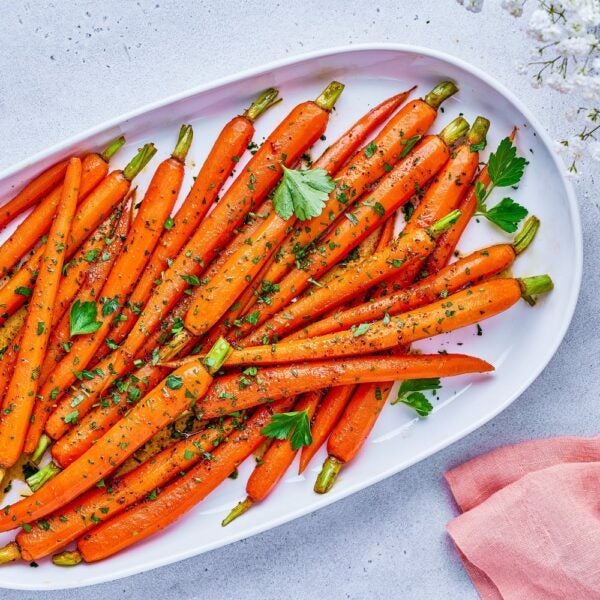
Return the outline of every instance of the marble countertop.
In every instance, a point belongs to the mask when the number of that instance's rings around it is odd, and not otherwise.
[[[516,20],[500,9],[498,0],[487,0],[482,14],[471,14],[452,0],[303,1],[181,2],[171,0],[39,2],[16,2],[0,4],[1,73],[0,100],[0,170],[62,139],[136,107],[236,71],[288,56],[331,46],[369,42],[395,42],[428,46],[458,56],[487,71],[515,92],[557,139],[571,133],[563,115],[569,99],[545,90],[534,90],[515,70],[515,62],[525,58],[530,44],[524,32],[526,19]],[[593,187],[600,177],[600,169],[587,162],[575,186],[581,204],[585,254],[583,287],[573,323],[559,351],[537,381],[500,416],[453,446],[387,480],[315,513],[247,540],[149,573],[81,590],[39,593],[1,590],[2,600],[17,600],[42,597],[46,600],[112,598],[182,600],[196,598],[333,598],[386,598],[392,595],[408,599],[473,598],[477,596],[443,527],[456,511],[441,477],[445,470],[484,451],[513,442],[559,434],[592,435],[598,428],[596,390],[588,383],[600,381],[600,328],[596,314],[596,285],[600,285],[600,209]]]

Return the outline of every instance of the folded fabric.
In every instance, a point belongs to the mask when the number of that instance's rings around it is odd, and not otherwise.
[[[448,483],[462,514],[448,524],[448,532],[459,550],[467,571],[483,600],[600,599],[600,436],[592,438],[563,437],[528,442],[499,449],[474,459],[446,473]]]

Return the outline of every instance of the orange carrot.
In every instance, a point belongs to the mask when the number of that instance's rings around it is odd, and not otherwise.
[[[363,179],[373,182],[381,178],[399,161],[406,156],[412,147],[427,131],[435,120],[439,106],[449,97],[459,90],[452,82],[442,82],[426,95],[424,99],[412,101],[400,110],[387,124],[375,139],[343,169],[335,190],[322,215],[328,218],[318,217],[303,223],[287,236],[277,254],[277,259],[263,278],[272,283],[278,283],[289,270],[296,266],[297,261],[303,262],[304,257],[314,241],[320,237],[331,225],[330,214],[335,218],[356,202],[364,188]]]
[[[31,213],[17,228],[14,232],[0,247],[0,272],[6,273],[23,257],[31,250],[41,237],[46,234],[61,198],[62,190],[62,185],[59,185],[43,199]],[[114,142],[101,154],[92,153],[85,156],[82,160],[82,182],[79,203],[83,200],[100,182],[108,173],[108,161],[111,157],[125,141],[123,137]]]
[[[70,235],[70,241],[65,259],[69,259],[76,252],[79,247],[122,200],[130,189],[131,181],[147,163],[156,151],[152,144],[146,144],[130,162],[124,170],[116,170],[111,173],[97,186],[93,190],[80,206],[74,220]],[[40,260],[45,249],[42,245],[31,257],[0,290],[0,324],[24,304],[31,291],[37,272]],[[86,180],[82,177],[82,190],[86,185]]]
[[[24,326],[15,368],[2,405],[2,416],[0,422],[0,468],[4,469],[13,466],[21,455],[39,383],[39,373],[49,337],[56,294],[63,266],[66,246],[69,241],[69,234],[77,203],[81,178],[81,161],[76,157],[69,161],[63,187],[61,200],[57,208],[57,214],[51,226],[48,239],[40,265],[40,272],[33,290],[28,314]]]
[[[206,367],[198,361],[179,369],[166,378],[137,404],[83,455],[30,496],[0,510],[0,531],[10,530],[24,523],[30,523],[52,513],[94,486],[99,481],[109,475],[146,442],[205,394],[212,381],[212,373],[220,368],[223,360],[230,348],[227,343],[219,343],[211,351],[205,361]]]
[[[219,135],[201,168],[188,195],[160,239],[152,256],[123,311],[124,318],[112,329],[111,336],[116,343],[120,343],[132,328],[140,311],[147,301],[154,285],[168,265],[168,261],[176,256],[192,235],[218,197],[219,193],[251,141],[255,131],[254,122],[270,107],[277,102],[278,90],[271,88],[261,94],[243,115],[235,117],[227,123]]]
[[[0,360],[0,401],[4,398],[5,392],[12,378],[14,371],[21,343],[21,339],[23,334],[23,328],[21,328],[9,345]]]
[[[361,354],[377,352],[455,330],[478,322],[504,311],[517,302],[522,295],[526,296],[550,291],[552,287],[551,279],[546,275],[521,279],[497,279],[483,283],[471,289],[463,290],[417,310],[405,313],[353,329],[303,340],[297,340],[234,350],[225,362],[227,366],[250,364],[275,364]]]
[[[248,239],[248,243],[229,258],[217,274],[195,292],[190,309],[185,320],[187,329],[196,335],[202,335],[211,328],[243,292],[248,283],[253,280],[287,234],[294,221],[282,218],[277,212],[273,211],[253,237]],[[342,170],[336,178],[338,184],[350,198],[360,196],[366,187],[378,179],[384,172],[383,163],[386,152],[382,149],[380,153],[368,151],[350,167]],[[330,194],[327,203],[339,206],[338,192],[334,190]],[[322,163],[334,169],[337,162],[326,159]],[[396,146],[401,146],[397,132],[395,136],[391,136]],[[333,109],[333,103],[322,103],[324,110]],[[310,227],[310,222],[323,219],[318,218],[307,221],[306,227]],[[325,211],[331,215],[332,211],[325,207]],[[432,110],[427,104],[427,109]]]
[[[339,420],[355,389],[354,385],[348,386],[340,386],[332,387],[326,394],[321,402],[311,427],[312,440],[311,444],[302,448],[299,469],[300,474],[304,471],[314,456],[321,446],[329,436],[332,430]]]
[[[334,359],[321,360],[313,362],[296,362],[292,365],[282,365],[259,369],[255,377],[237,373],[225,375],[218,378],[203,399],[199,400],[195,406],[195,412],[201,418],[216,418],[240,410],[245,410],[272,400],[294,396],[306,392],[333,386],[417,378],[450,376],[470,372],[486,372],[494,369],[487,363],[479,359],[462,355],[449,355],[428,355],[368,356],[347,358],[342,361]],[[196,360],[189,364],[197,364]]]
[[[305,289],[312,281],[316,280],[334,264],[344,257],[413,195],[416,186],[423,187],[443,166],[449,157],[449,145],[466,133],[469,124],[460,116],[443,130],[440,135],[427,136],[402,160],[388,173],[370,193],[368,201],[345,213],[332,229],[320,242],[314,253],[304,259],[303,268],[292,271],[278,284],[278,290],[270,298],[270,303],[262,305],[254,322],[242,328],[242,332],[248,331],[253,324],[260,325],[273,315],[289,304],[291,300]]]
[[[156,454],[133,470],[122,476],[114,478],[103,485],[90,490],[66,506],[45,518],[48,527],[34,527],[20,531],[16,538],[22,558],[27,561],[37,560],[58,550],[96,526],[100,522],[113,518],[134,503],[148,496],[154,497],[158,489],[180,474],[194,465],[223,442],[234,429],[242,427],[242,420],[235,418],[228,418],[210,425],[205,429],[184,439]]]
[[[117,257],[121,252],[129,228],[131,216],[131,203],[124,207],[111,235],[104,238],[102,251],[93,258],[86,275],[86,279],[83,283],[80,290],[72,300],[82,302],[95,302],[100,296],[100,291]],[[40,375],[40,381],[43,385],[66,353],[70,343],[70,311],[66,309],[56,323],[54,323]],[[32,426],[25,445],[25,453],[31,453],[35,448],[33,441],[37,436]],[[46,409],[43,403],[37,403],[35,407],[35,421],[44,421],[44,416],[39,414]],[[134,197],[131,202],[135,202]]]
[[[70,159],[65,159],[52,166],[37,176],[29,183],[14,197],[8,202],[0,208],[0,229],[2,229],[12,220],[37,202],[48,193],[63,180]]]
[[[94,333],[80,336],[74,341],[70,350],[54,368],[48,378],[41,387],[38,400],[39,408],[36,412],[35,430],[30,437],[30,443],[35,447],[45,424],[47,433],[55,439],[61,436],[75,420],[73,408],[80,401],[81,391],[76,389],[72,397],[68,393],[57,401],[57,405],[48,418],[48,412],[57,394],[62,392],[77,379],[77,372],[88,378],[86,368],[106,338],[112,322],[127,299],[157,242],[163,226],[177,198],[184,176],[184,163],[192,138],[191,126],[185,125],[181,128],[178,141],[173,154],[159,165],[151,181],[123,246],[123,252],[117,256],[108,276],[101,287],[99,298],[102,308],[98,312],[97,319],[101,324]]]
[[[234,508],[222,522],[224,527],[245,512],[254,504],[263,501],[272,491],[283,476],[293,461],[298,450],[294,448],[292,442],[287,439],[275,439],[262,457],[247,482],[246,487],[247,497]],[[321,391],[307,392],[301,396],[294,406],[294,412],[306,412],[309,423],[316,410],[322,395]]]
[[[211,455],[210,460],[204,460],[163,490],[151,501],[145,501],[92,530],[89,534],[81,538],[78,543],[78,549],[86,562],[96,562],[156,533],[175,521],[201,501],[231,474],[265,439],[261,432],[274,413],[286,412],[292,406],[293,400],[284,400],[258,410],[246,423],[243,429],[230,436],[228,441],[220,445]]]
[[[152,334],[189,287],[200,283],[200,275],[206,266],[218,255],[219,249],[226,245],[234,229],[238,227],[247,213],[255,211],[278,182],[282,173],[282,164],[288,166],[294,165],[302,155],[323,134],[330,114],[312,100],[296,106],[260,147],[241,173],[233,182],[215,208],[199,226],[193,236],[164,273],[160,285],[155,287],[144,310],[121,347],[103,359],[97,366],[104,375],[96,375],[93,380],[86,381],[87,397],[93,403],[118,377],[131,370],[133,358],[148,336]],[[337,97],[343,88],[341,84],[334,82],[321,94],[328,98]]]

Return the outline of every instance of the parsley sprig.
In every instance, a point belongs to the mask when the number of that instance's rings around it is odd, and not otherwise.
[[[415,410],[419,416],[424,417],[428,416],[433,409],[433,406],[422,392],[427,391],[433,391],[441,389],[440,378],[423,378],[425,379],[406,380],[402,382],[396,399],[391,404],[403,403]]]
[[[76,300],[70,310],[70,336],[91,334],[95,332],[102,326],[102,322],[97,320],[97,306],[95,302],[89,301],[84,301]]]
[[[525,158],[517,156],[516,148],[508,137],[501,141],[495,153],[491,153],[488,162],[488,172],[491,183],[486,187],[480,180],[476,184],[475,192],[477,199],[477,214],[484,217],[507,233],[512,233],[516,231],[520,221],[527,216],[528,212],[526,208],[517,203],[511,197],[506,197],[493,207],[488,208],[487,201],[492,191],[497,187],[512,187],[519,183],[523,175],[525,167],[528,163]]]
[[[293,214],[302,221],[319,216],[323,210],[329,194],[335,187],[334,182],[325,170],[318,168],[307,170],[297,170],[289,169],[282,165],[283,171],[283,177],[274,194],[273,203],[276,213],[285,220],[289,219]]]
[[[301,447],[310,445],[312,442],[312,437],[310,429],[310,421],[307,410],[302,411],[273,414],[270,422],[261,430],[261,434],[267,437],[282,440],[289,439],[293,450],[297,450]]]

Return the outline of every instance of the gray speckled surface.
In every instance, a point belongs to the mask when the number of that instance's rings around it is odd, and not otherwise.
[[[372,1],[234,2],[230,0],[183,2],[173,0],[133,1],[89,1],[0,3],[0,71],[3,80],[0,89],[0,169],[74,133],[143,104],[238,70],[286,56],[335,45],[375,41],[411,43],[448,51],[486,70],[517,93],[557,138],[570,132],[562,117],[566,99],[531,89],[513,66],[529,45],[523,30],[525,20],[515,20],[499,9],[499,1],[487,0],[483,14],[472,15],[451,0]],[[425,462],[319,512],[240,543],[145,574],[83,590],[41,593],[1,591],[2,600],[44,599],[141,598],[349,598],[472,598],[477,597],[444,531],[444,524],[456,513],[441,477],[446,469],[490,448],[517,441],[556,434],[597,434],[597,392],[592,384],[600,379],[599,347],[600,330],[596,313],[600,254],[600,215],[597,195],[592,190],[600,170],[588,163],[575,187],[582,207],[585,251],[584,285],[575,317],[564,343],[545,371],[524,395],[491,423]]]

